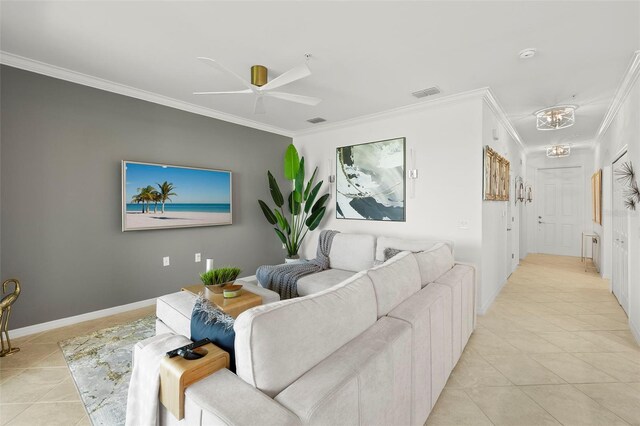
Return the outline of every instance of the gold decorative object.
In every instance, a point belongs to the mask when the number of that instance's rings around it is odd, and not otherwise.
[[[484,148],[484,200],[497,201],[508,201],[510,196],[510,162],[488,146]]]
[[[267,68],[261,65],[253,65],[251,68],[251,84],[260,87],[266,84],[268,79],[268,72]]]
[[[602,205],[601,201],[602,193],[602,170],[600,169],[594,173],[591,178],[592,188],[592,221],[598,224],[602,224]]]
[[[0,345],[1,343],[0,357],[4,357],[10,355],[19,351],[19,348],[13,348],[12,349],[8,331],[9,321],[12,306],[18,298],[21,291],[19,281],[16,279],[10,279],[3,282],[2,286],[3,296],[0,302]],[[7,293],[7,286],[12,283],[14,284],[14,288],[11,293]],[[6,336],[7,346],[6,349],[4,340]]]

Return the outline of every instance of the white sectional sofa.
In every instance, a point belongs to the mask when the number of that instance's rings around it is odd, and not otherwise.
[[[306,286],[313,295],[270,303],[248,310],[238,317],[234,325],[237,375],[223,369],[189,387],[185,399],[185,419],[179,423],[162,408],[162,424],[213,425],[298,425],[302,424],[319,425],[363,424],[370,425],[423,425],[432,409],[475,326],[475,271],[473,267],[454,263],[450,244],[337,234],[331,250],[331,270],[318,273]],[[381,260],[386,247],[426,251],[418,253],[404,251],[381,265],[373,267],[374,260]],[[366,246],[368,258],[353,248]],[[153,339],[138,343],[136,351]],[[350,268],[362,266],[364,270],[357,272]]]

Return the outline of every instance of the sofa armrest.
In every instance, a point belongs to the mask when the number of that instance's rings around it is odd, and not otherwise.
[[[185,395],[185,417],[187,425],[270,425],[301,425],[300,419],[281,405],[250,385],[228,370],[223,369],[201,380],[187,388]]]

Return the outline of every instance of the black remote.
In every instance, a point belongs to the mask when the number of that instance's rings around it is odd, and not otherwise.
[[[205,338],[205,339],[200,340],[184,346],[179,348],[177,348],[166,353],[166,355],[170,358],[172,358],[179,355],[179,351],[187,352],[199,347],[203,346],[211,342],[209,338]]]

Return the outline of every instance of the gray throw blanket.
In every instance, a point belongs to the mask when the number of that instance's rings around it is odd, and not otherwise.
[[[266,265],[261,266],[257,269],[256,276],[261,286],[269,289],[278,293],[283,300],[291,298],[298,297],[297,288],[297,283],[300,278],[306,275],[323,271],[329,268],[329,254],[334,236],[340,231],[325,230],[320,233],[316,257],[317,258],[307,261],[272,266]]]

